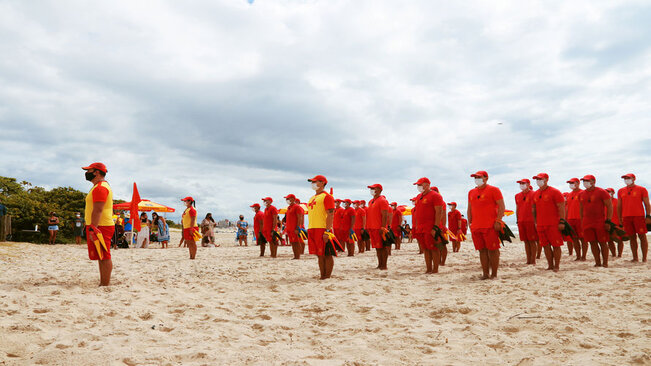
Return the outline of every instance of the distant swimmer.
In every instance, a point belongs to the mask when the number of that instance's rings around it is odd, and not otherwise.
[[[378,269],[383,270],[387,270],[388,255],[388,248],[391,244],[386,242],[386,236],[388,232],[388,216],[390,207],[386,198],[382,194],[383,188],[381,184],[373,184],[368,186],[372,199],[368,202],[367,221],[367,230],[370,237],[371,245],[376,251],[378,262]]]
[[[609,236],[607,222],[610,222],[613,212],[611,197],[605,190],[596,186],[596,178],[592,175],[587,175],[581,178],[585,189],[579,197],[583,234],[584,240],[590,244],[591,250],[595,260],[595,267],[608,267],[608,257],[609,253],[608,242]]]
[[[502,229],[502,219],[504,215],[505,208],[502,194],[498,187],[486,184],[489,177],[487,171],[478,171],[470,176],[475,180],[476,188],[469,191],[468,198],[468,211],[467,213],[473,242],[475,249],[479,251],[481,264],[483,273],[481,279],[496,278],[499,266],[500,252],[500,244],[499,233]]]
[[[520,239],[524,244],[527,259],[526,264],[535,265],[538,248],[538,238],[533,213],[533,203],[534,193],[530,185],[530,180],[525,178],[517,181],[521,191],[515,195],[516,209],[516,217]]]
[[[278,237],[273,233],[277,233],[276,230],[279,222],[278,217],[278,211],[276,207],[272,205],[273,199],[270,197],[261,198],[265,206],[262,231],[265,238],[265,241],[269,243],[270,247],[270,258],[276,258],[277,254],[277,250],[279,243]]]
[[[285,230],[292,248],[294,256],[293,259],[300,259],[300,255],[302,254],[302,247],[301,243],[302,241],[299,236],[300,234],[300,229],[303,225],[304,215],[303,209],[296,202],[296,198],[294,194],[290,194],[284,197],[288,205],[285,217],[286,219]]]
[[[648,242],[646,237],[647,229],[646,219],[651,219],[651,207],[648,192],[646,188],[635,184],[636,178],[634,174],[630,173],[622,176],[624,180],[625,186],[618,191],[618,199],[617,214],[627,234],[630,238],[630,244],[633,257],[632,261],[635,262],[639,261],[637,240],[639,237],[643,263],[647,261]]]
[[[333,197],[324,190],[328,182],[325,176],[321,175],[317,175],[307,181],[310,182],[315,193],[308,202],[308,250],[310,254],[317,255],[321,278],[323,280],[331,277],[334,265],[334,256],[336,256],[336,249],[332,240],[335,203]]]
[[[540,244],[543,247],[548,264],[548,270],[552,270],[558,272],[562,253],[563,239],[562,230],[566,230],[565,211],[565,200],[561,192],[557,189],[548,185],[549,175],[545,173],[541,173],[533,177],[539,189],[534,192],[534,207],[533,211],[536,222],[538,235]]]
[[[440,264],[441,249],[443,237],[443,228],[438,226],[445,214],[445,204],[441,195],[430,188],[431,183],[428,178],[422,177],[415,182],[419,195],[415,197],[415,206],[412,212],[412,217],[414,229],[414,236],[417,240],[421,251],[423,252],[426,266],[426,273],[438,273],[438,269]]]

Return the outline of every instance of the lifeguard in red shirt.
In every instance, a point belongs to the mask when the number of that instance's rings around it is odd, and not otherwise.
[[[621,258],[623,250],[624,244],[621,236],[615,233],[610,235],[608,244],[613,257]],[[623,228],[620,221],[617,213],[618,201],[615,197],[616,191],[612,188],[606,188],[606,190],[609,194],[611,198],[611,202],[613,207],[613,214],[611,220],[614,224],[618,226]],[[617,245],[614,245],[616,241]]]
[[[572,255],[572,249],[576,252],[576,260],[585,261],[588,247],[588,243],[583,239],[583,230],[581,225],[580,204],[580,196],[583,191],[580,187],[580,182],[578,178],[572,178],[567,181],[571,190],[566,197],[566,213],[567,221],[577,234],[576,238],[566,237],[568,244],[568,249],[569,255]]]
[[[417,240],[420,248],[423,252],[426,266],[426,273],[438,273],[438,269],[441,261],[441,253],[439,247],[442,242],[440,238],[435,238],[434,234],[438,231],[442,234],[444,228],[438,225],[442,222],[445,214],[445,203],[441,195],[430,188],[431,183],[428,178],[423,177],[413,184],[417,186],[419,194],[415,199],[415,207],[412,211],[412,219],[414,223],[414,236]]]
[[[364,253],[366,248],[365,243],[362,237],[362,231],[366,225],[366,211],[361,207],[361,203],[358,199],[353,202],[355,211],[355,218],[354,231],[357,238],[357,242],[358,248],[359,253]]]
[[[402,239],[402,228],[401,230],[402,220],[403,216],[401,211],[396,202],[392,202],[390,205],[393,211],[390,227],[396,239],[396,250],[400,250]]]
[[[262,231],[266,241],[270,244],[270,258],[276,258],[277,254],[278,240],[274,234],[279,222],[278,215],[278,211],[276,207],[272,205],[273,199],[270,197],[266,197],[261,199],[263,200],[265,206]]]
[[[637,248],[637,240],[639,237],[642,256],[642,261],[646,262],[647,258],[648,242],[646,237],[647,229],[645,218],[645,210],[646,212],[646,219],[651,219],[651,208],[647,189],[641,186],[635,185],[636,178],[634,174],[630,173],[622,176],[626,186],[618,190],[618,199],[617,214],[627,234],[630,238],[630,244],[633,257],[632,261],[636,262],[639,260]]]
[[[347,244],[348,232],[344,231],[342,226],[345,214],[345,209],[341,205],[344,201],[340,199],[335,199],[335,207],[334,220],[333,225],[334,233],[338,241],[343,245]],[[338,252],[341,250],[337,248]]]
[[[368,208],[366,205],[366,201],[364,200],[360,200],[360,204],[365,213],[365,217],[367,218],[368,216]],[[370,251],[371,247],[371,242],[370,238],[366,240],[364,240],[365,248],[366,251]],[[369,220],[365,219],[363,228],[366,232],[367,230],[367,221]]]
[[[461,233],[461,214],[459,210],[457,210],[457,202],[451,202],[447,204],[450,207],[450,211],[448,213],[448,229],[456,236],[456,240],[452,240],[452,244],[453,252],[459,252],[460,248],[459,234]]]
[[[367,185],[373,198],[369,201],[367,215],[367,230],[370,236],[371,246],[376,249],[376,252],[378,260],[378,269],[383,270],[387,270],[388,252],[387,245],[384,244],[383,239],[388,231],[388,220],[389,204],[385,197],[381,195],[383,188],[380,184]]]
[[[517,181],[521,191],[515,195],[517,222],[520,240],[524,243],[527,260],[526,264],[535,265],[536,255],[538,251],[538,239],[533,214],[533,199],[534,193],[531,188],[529,179],[522,179]]]
[[[288,205],[285,216],[286,220],[285,227],[285,231],[288,237],[293,250],[294,258],[292,259],[299,259],[302,252],[302,247],[301,243],[302,241],[299,237],[299,228],[303,227],[304,214],[303,210],[297,202],[295,195],[291,194],[284,197]]]
[[[330,278],[334,267],[334,256],[336,256],[336,249],[328,237],[328,233],[332,233],[334,217],[335,202],[333,197],[324,190],[327,183],[326,177],[322,175],[318,175],[308,180],[315,191],[315,195],[311,197],[307,205],[308,209],[308,249],[310,254],[317,255],[320,272],[322,280]]]
[[[260,257],[264,256],[265,251],[266,241],[262,232],[264,217],[264,213],[260,210],[261,206],[257,203],[250,206],[253,210],[255,214],[253,219],[254,225],[254,233],[256,240],[256,245],[260,246]]]
[[[607,231],[606,220],[612,219],[613,210],[611,198],[609,194],[603,189],[595,186],[596,178],[592,175],[586,175],[581,179],[585,189],[580,196],[580,208],[582,221],[583,237],[590,245],[595,261],[595,267],[608,267],[608,243],[609,235]]]
[[[544,249],[545,254],[548,264],[548,269],[558,273],[561,255],[561,248],[563,245],[563,237],[561,233],[564,225],[560,221],[565,219],[565,200],[561,192],[557,189],[548,185],[549,176],[545,173],[541,173],[533,177],[539,189],[534,192],[534,205],[533,211],[536,222],[538,235],[540,244]]]
[[[344,212],[341,223],[341,228],[342,232],[346,233],[345,240],[342,244],[346,242],[347,253],[348,251],[348,256],[354,256],[355,244],[352,239],[352,235],[354,232],[354,228],[356,216],[356,210],[351,206],[352,202],[349,198],[342,201],[344,206]]]
[[[468,211],[467,213],[473,242],[475,249],[479,251],[481,264],[483,273],[481,279],[496,278],[499,265],[500,251],[499,253],[500,245],[499,233],[502,229],[502,220],[505,208],[502,193],[498,188],[487,184],[488,174],[486,171],[478,171],[470,176],[475,180],[476,188],[469,191],[468,198]]]

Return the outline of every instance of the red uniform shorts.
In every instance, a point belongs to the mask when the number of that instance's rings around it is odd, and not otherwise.
[[[111,240],[114,233],[115,226],[98,226],[97,228],[101,233],[107,246],[107,250],[105,252],[102,247],[103,256],[103,260],[111,259],[110,246],[111,248]],[[89,227],[90,226],[86,226],[86,234],[89,260],[99,260],[99,256],[96,249],[94,242],[92,241],[88,231]]]
[[[581,221],[580,219],[567,219],[567,221],[574,230],[576,233],[579,239],[583,239],[583,231]],[[565,238],[565,241],[571,241],[571,236],[570,238],[569,236]]]
[[[489,250],[496,250],[500,249],[500,241],[498,233],[495,229],[491,228],[486,228],[482,229],[471,230],[472,239],[476,250],[488,249]]]
[[[518,222],[518,226],[519,236],[521,241],[534,241],[538,240],[536,228],[534,222]]]
[[[185,240],[192,241],[196,241],[194,237],[194,232],[199,230],[197,229],[199,228],[184,228],[182,233],[184,241]]]
[[[623,226],[628,236],[632,237],[636,234],[646,234],[647,232],[646,224],[644,216],[633,216],[629,217],[623,217]]]
[[[271,244],[272,243],[273,243],[272,239],[273,239],[272,235],[272,231],[263,231],[263,236],[264,236],[266,241]]]
[[[554,247],[559,247],[563,246],[563,237],[557,225],[553,225],[549,226],[538,226],[537,229],[539,240],[539,244],[543,247],[550,245]]]
[[[412,237],[416,238],[422,249],[427,250],[439,250],[436,246],[437,243],[432,234],[431,236],[431,229],[430,232],[425,233],[423,232],[413,233]]]
[[[326,248],[326,242],[322,239],[326,229],[320,228],[313,228],[307,230],[308,234],[308,248],[309,254],[320,256],[328,255],[331,256],[336,256],[336,251],[332,245],[328,245]]]
[[[396,228],[398,229],[392,229],[394,234],[399,243],[401,241],[402,237],[402,232],[400,228]]]
[[[381,230],[379,229],[367,229],[367,230],[369,234],[372,248],[380,249],[384,247],[383,245],[382,238]]]
[[[295,230],[287,230],[287,234],[290,243],[300,243],[301,241],[298,235]]]
[[[362,230],[361,228],[359,229],[354,229],[355,234],[357,237],[358,241],[362,241]]]
[[[583,227],[583,234],[584,240],[590,242],[594,242],[605,243],[609,241],[610,237],[604,226],[600,227]]]
[[[347,230],[338,229],[334,229],[334,233],[337,239],[341,244],[345,244],[348,243],[349,231]]]

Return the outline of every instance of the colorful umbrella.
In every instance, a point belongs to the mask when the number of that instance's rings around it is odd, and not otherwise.
[[[142,199],[138,206],[138,211],[142,212],[143,211],[168,212],[170,213],[175,212],[175,209],[161,204],[150,201],[151,200]],[[125,202],[123,203],[113,205],[114,210],[130,210],[130,202]]]

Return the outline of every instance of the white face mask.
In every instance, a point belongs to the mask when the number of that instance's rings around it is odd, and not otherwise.
[[[528,189],[528,185],[526,184],[520,184],[520,188],[523,192],[524,191]]]
[[[576,190],[577,186],[575,183],[570,183],[569,185],[570,189],[574,190],[575,188]]]
[[[314,182],[311,184],[311,188],[316,191],[317,189],[318,191],[318,184]]]
[[[541,179],[536,179],[536,183],[538,187],[543,187],[545,185],[545,181]]]
[[[418,185],[417,188],[418,192],[420,193],[424,192],[424,187],[420,185]]]
[[[587,189],[591,188],[592,187],[592,183],[588,181],[583,181],[583,186]]]
[[[371,196],[375,196],[375,190],[374,189],[370,189],[370,194]]]
[[[264,202],[265,207],[269,207],[271,203],[267,201]]]
[[[614,193],[609,193],[612,199],[613,197],[614,199]]]
[[[625,184],[628,186],[632,185],[633,184],[633,180],[629,178],[625,179],[624,180]]]
[[[477,187],[478,185],[478,187],[483,185],[484,183],[484,182],[483,178],[475,178],[474,180]]]
[[[290,200],[286,200],[286,203],[289,205],[291,205],[291,201]]]

